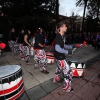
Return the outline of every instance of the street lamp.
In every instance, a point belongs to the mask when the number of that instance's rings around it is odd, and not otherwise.
[[[2,7],[0,4],[0,12]]]
[[[2,6],[0,4],[0,13],[1,11]]]

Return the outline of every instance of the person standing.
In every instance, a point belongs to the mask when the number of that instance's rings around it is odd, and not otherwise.
[[[28,28],[27,30],[25,30],[24,38],[23,49],[24,59],[26,63],[27,64],[32,64],[30,63],[29,63],[30,57],[30,53],[31,43],[29,42],[31,38],[30,36],[31,32]]]
[[[13,55],[14,54],[18,54],[18,50],[19,50],[17,43],[17,36],[15,32],[15,28],[11,28],[9,36],[9,41],[8,42],[10,49]]]
[[[19,53],[21,60],[24,60],[23,48],[24,38],[24,29],[21,29],[21,30],[18,36],[17,42],[19,45]]]
[[[72,71],[67,62],[66,61],[65,54],[72,54],[71,48],[72,50],[73,46],[69,45],[66,45],[64,40],[65,36],[64,34],[67,30],[66,23],[65,22],[61,22],[59,23],[58,23],[57,27],[59,31],[59,32],[55,39],[54,50],[54,56],[56,60],[57,66],[55,74],[53,80],[54,83],[59,82],[61,78],[61,73],[63,73],[64,77],[63,87],[63,91],[64,91],[68,92],[73,91],[72,86],[71,88],[72,78],[73,74],[72,76]],[[64,48],[69,49],[71,49],[69,51],[64,49]]]
[[[47,63],[46,54],[44,50],[44,40],[45,42],[42,28],[38,28],[37,31],[35,38],[34,50],[35,52],[34,58],[35,64],[35,69],[37,66],[40,67],[40,71],[46,74],[50,74],[49,73],[46,68]]]

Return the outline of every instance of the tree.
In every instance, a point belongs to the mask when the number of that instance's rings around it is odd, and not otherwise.
[[[100,0],[90,0],[90,1],[87,8],[88,8],[88,14],[93,17],[99,19],[100,15]]]
[[[96,22],[96,18],[91,17],[93,16],[87,15],[86,20],[86,25],[87,27],[86,28],[87,32],[95,32],[100,31],[100,24]]]
[[[0,7],[0,12],[1,10],[4,14],[4,16],[0,16],[0,31],[3,35],[6,40],[9,32],[9,30],[12,26],[13,27],[17,30],[15,31],[19,31],[20,28],[30,28],[33,32],[35,31],[37,27],[41,27],[45,30],[49,30],[53,28],[55,23],[52,24],[52,20],[55,19],[56,19],[56,0],[0,0],[0,4],[2,7],[1,9]]]
[[[100,31],[100,0],[89,0],[88,6],[87,7],[88,11],[87,18],[87,24],[91,23],[90,26],[92,27],[90,31],[92,30],[95,31],[93,30],[98,31]],[[91,17],[91,18],[89,17],[90,15]],[[90,19],[92,18],[92,20]],[[91,22],[90,23],[90,21],[91,21]]]
[[[72,31],[76,31],[76,20],[79,15],[77,13],[76,16],[74,12],[73,11],[71,17],[70,15],[71,21],[70,19],[71,29]]]
[[[80,6],[84,5],[83,17],[82,26],[82,31],[84,31],[84,25],[85,15],[87,4],[89,0],[77,0],[76,5],[76,6]]]
[[[0,0],[0,5],[2,5],[2,9],[3,13],[7,16],[10,16],[14,18],[15,20],[13,21],[16,21],[11,23],[15,23],[19,28],[20,24],[22,28],[23,24],[25,27],[25,24],[27,28],[28,26],[28,25],[32,25],[31,27],[35,26],[36,28],[36,24],[38,26],[40,26],[42,23],[45,28],[46,25],[46,28],[49,24],[49,20],[50,21],[57,16],[55,16],[56,12],[56,0]],[[45,27],[44,25],[43,23],[45,23]],[[26,23],[27,21],[27,24]]]
[[[56,5],[56,0],[1,0],[1,3],[3,12],[9,15],[11,15],[15,17],[23,16],[28,15],[33,15],[33,13],[40,13],[46,10],[47,11],[50,13],[55,13]]]

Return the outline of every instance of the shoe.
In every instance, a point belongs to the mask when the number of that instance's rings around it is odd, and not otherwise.
[[[65,92],[73,92],[74,90],[72,87],[71,90],[62,90]]]
[[[39,67],[36,63],[34,66],[34,70],[35,69]]]
[[[75,89],[71,88],[70,92],[73,92],[74,90]]]
[[[45,74],[49,74],[49,73],[46,69],[44,72]]]
[[[24,58],[21,58],[21,60],[24,60]]]
[[[20,59],[25,57],[23,56],[19,56]]]
[[[43,73],[48,74],[50,73],[46,70],[40,71]]]
[[[59,83],[63,83],[64,81],[64,79],[63,78],[59,78],[61,79],[57,82]]]

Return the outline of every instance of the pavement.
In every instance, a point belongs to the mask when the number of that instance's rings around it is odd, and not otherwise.
[[[72,56],[65,55],[67,56],[65,57],[68,59],[78,59],[81,61],[86,63],[85,73],[83,78],[78,78],[80,77],[74,78],[73,77],[72,86],[74,89],[74,91],[69,93],[62,91],[62,83],[53,83],[52,80],[53,79],[56,67],[56,63],[52,64],[48,64],[47,67],[48,72],[49,70],[49,74],[44,74],[40,72],[39,68],[35,69],[34,70],[34,60],[32,55],[30,62],[33,63],[32,65],[26,65],[24,61],[20,60],[19,55],[12,55],[11,52],[5,52],[1,55],[0,56],[0,67],[4,66],[5,65],[20,65],[22,69],[23,73],[23,77],[24,81],[25,91],[23,95],[17,100],[100,100],[100,48],[98,51],[93,48],[92,46],[88,45],[84,47],[81,47],[75,50]],[[48,46],[45,50],[48,51],[50,51],[49,50]]]

